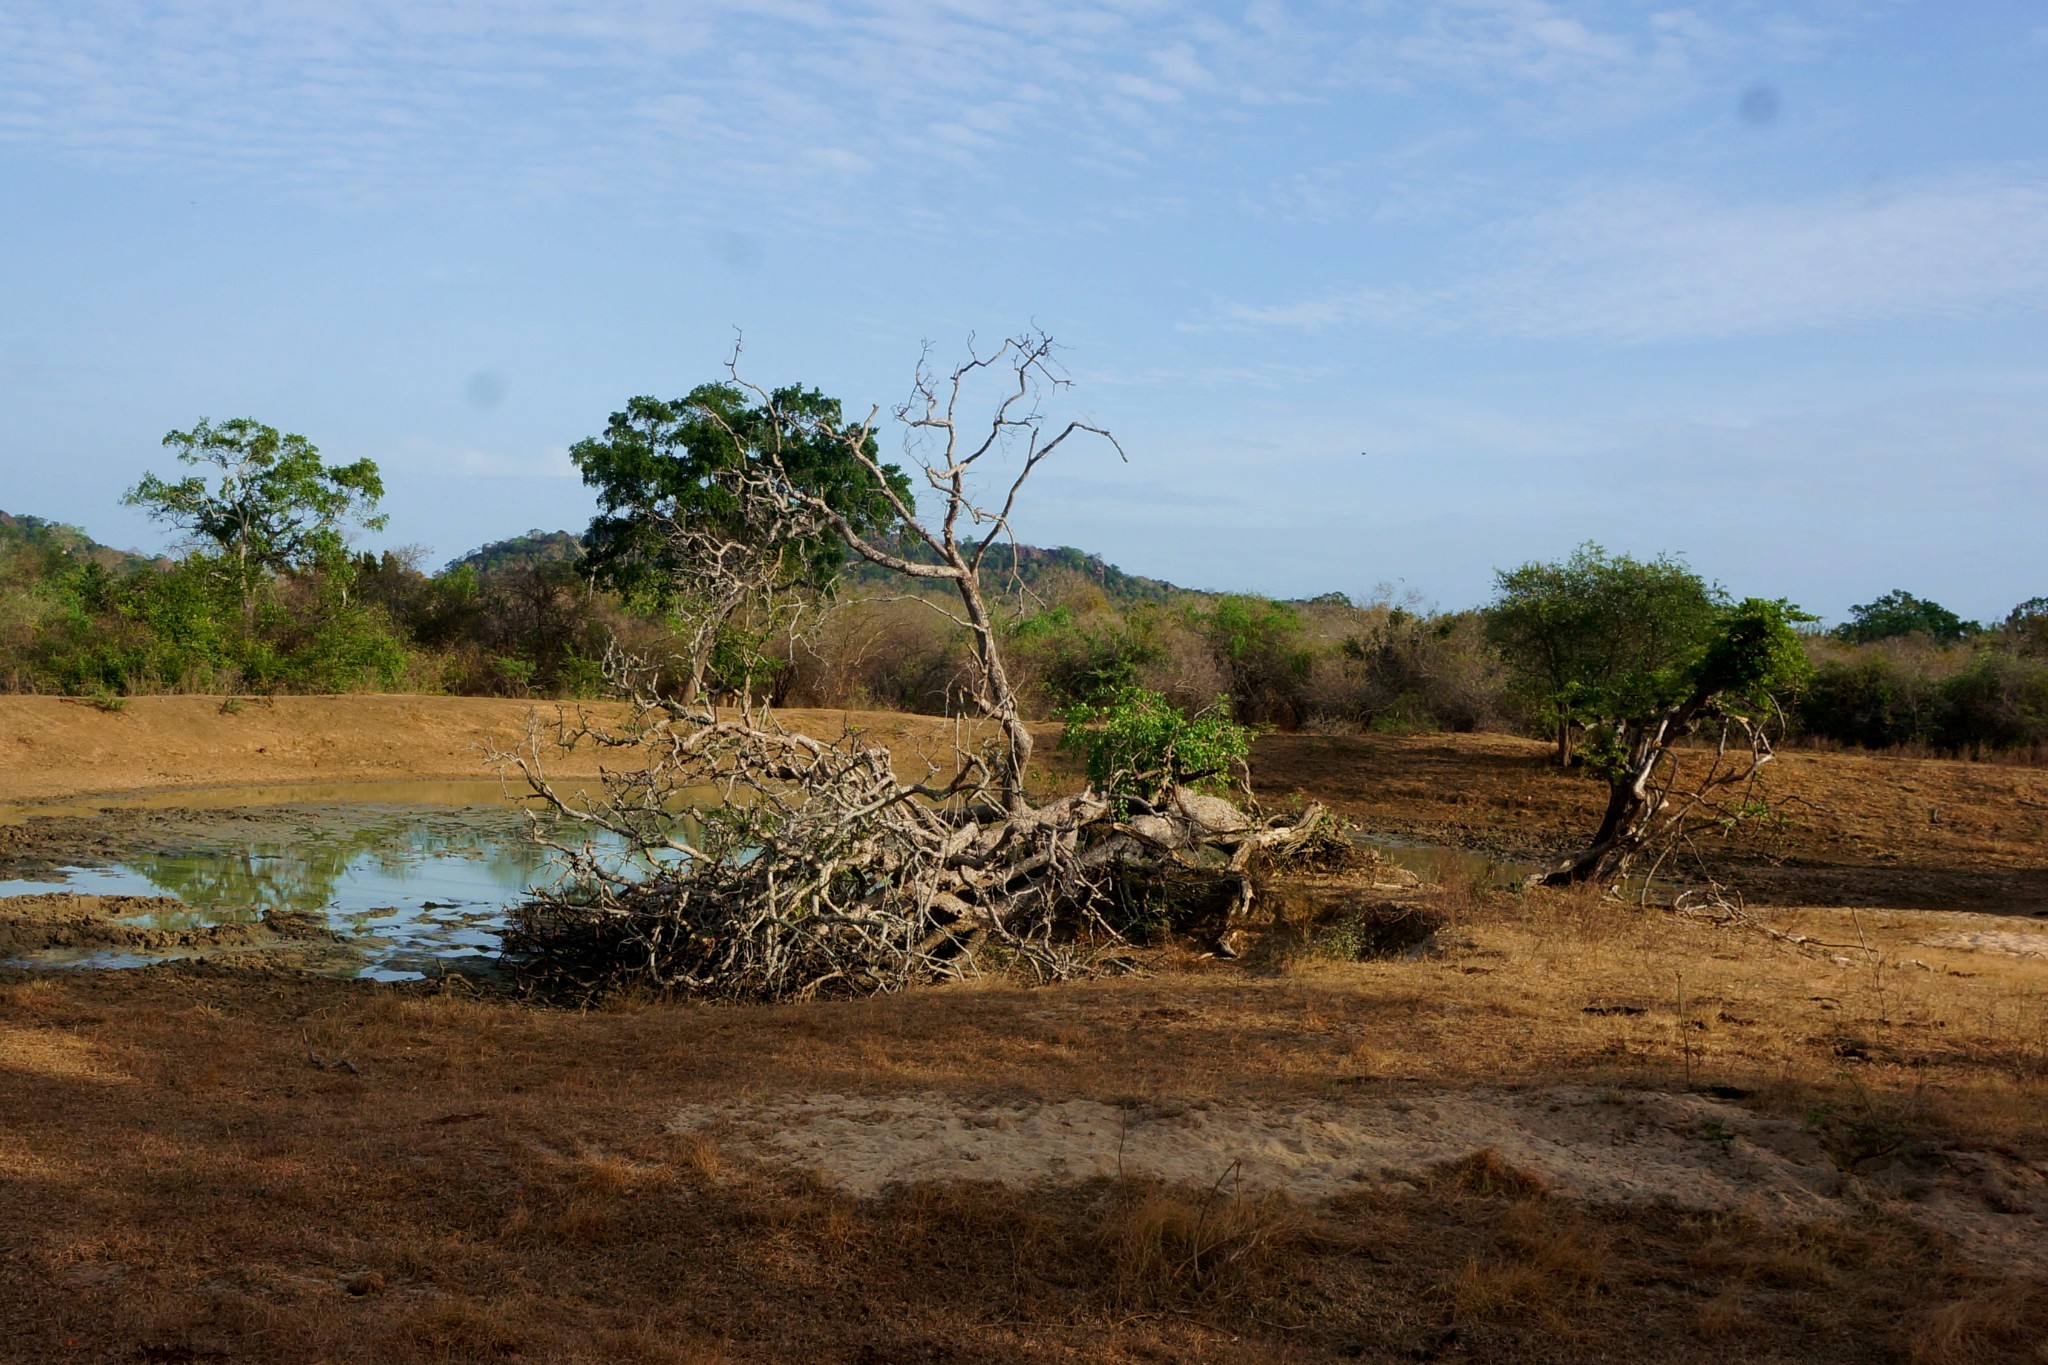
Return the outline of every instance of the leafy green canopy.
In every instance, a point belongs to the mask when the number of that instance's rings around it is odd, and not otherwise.
[[[342,466],[326,466],[311,441],[244,417],[214,425],[204,418],[190,431],[167,433],[162,442],[185,464],[216,469],[217,483],[198,473],[171,483],[150,472],[124,496],[124,503],[144,507],[152,518],[174,524],[196,539],[213,543],[244,589],[264,573],[341,563],[346,523],[380,530],[387,520],[374,510],[384,491],[377,465],[367,458]]]
[[[1496,573],[1496,601],[1486,610],[1488,638],[1504,658],[1540,720],[1551,728],[1599,724],[1603,720],[1655,710],[1687,690],[1689,672],[1724,616],[1726,596],[1681,561],[1668,555],[1644,562],[1587,543],[1562,562],[1534,562]]]
[[[1222,786],[1242,767],[1249,752],[1253,731],[1229,720],[1228,698],[1218,698],[1216,705],[1190,718],[1156,692],[1129,686],[1101,705],[1076,704],[1057,713],[1067,726],[1059,744],[1062,751],[1082,755],[1091,784],[1122,801],[1135,797],[1154,801],[1178,786]]]
[[[1592,718],[1592,737],[1584,753],[1587,771],[1619,787],[1638,779],[1646,760],[1704,722],[1730,717],[1759,723],[1780,712],[1784,699],[1804,687],[1813,674],[1796,627],[1813,618],[1784,600],[1749,598],[1720,610],[1704,642],[1683,665],[1651,675],[1640,690],[1616,695],[1614,708]]]
[[[1850,643],[1862,644],[1923,633],[1938,642],[1952,643],[1980,633],[1982,628],[1976,623],[1964,620],[1938,603],[1919,598],[1902,590],[1894,590],[1869,603],[1851,606],[1850,620],[1834,630],[1835,637]]]
[[[745,534],[740,504],[730,482],[733,476],[765,473],[777,460],[790,482],[821,497],[864,534],[886,535],[896,515],[884,488],[841,442],[832,438],[843,417],[840,402],[795,386],[774,391],[766,403],[749,403],[749,393],[732,384],[707,384],[674,401],[638,396],[612,415],[603,435],[577,442],[569,451],[586,484],[597,491],[600,509],[584,540],[586,560],[598,581],[650,605],[669,606],[678,574],[666,527],[730,528],[737,539]],[[822,533],[796,544],[784,555],[782,586],[823,590],[834,585],[847,551],[837,535]],[[888,484],[907,505],[912,498],[908,479],[893,465],[882,465]],[[865,452],[875,454],[871,435]]]

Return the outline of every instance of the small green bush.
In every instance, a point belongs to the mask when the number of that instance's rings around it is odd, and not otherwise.
[[[1229,720],[1227,696],[1193,717],[1183,713],[1158,693],[1127,687],[1103,705],[1076,704],[1058,713],[1067,726],[1060,742],[1060,750],[1082,755],[1091,784],[1126,803],[1131,797],[1154,801],[1177,786],[1219,789],[1243,772],[1254,732]]]

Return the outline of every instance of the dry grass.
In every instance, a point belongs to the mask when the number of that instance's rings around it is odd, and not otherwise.
[[[2048,1168],[2048,992],[2039,962],[1923,944],[1969,919],[1883,905],[1762,910],[1760,922],[1810,943],[1642,911],[1584,894],[1486,892],[1450,870],[1430,909],[1445,920],[1436,957],[1340,963],[1279,950],[1227,964],[1166,948],[1146,976],[1034,992],[995,985],[825,1006],[710,1009],[623,998],[584,1014],[537,1010],[500,1000],[209,970],[0,978],[0,1360],[96,1361],[1310,1360],[2043,1361],[2048,1286],[1966,1258],[1942,1236],[1880,1213],[1802,1227],[1652,1207],[1582,1207],[1484,1150],[1415,1185],[1387,1184],[1314,1208],[1238,1191],[1112,1180],[1040,1190],[920,1185],[861,1201],[757,1160],[730,1132],[670,1130],[678,1106],[807,1093],[1286,1104],[1467,1086],[1710,1089],[1802,1124],[1856,1181],[1932,1147],[1994,1150]],[[1309,875],[1272,898],[1279,944],[1368,895],[1351,873]],[[1928,842],[1898,846],[1912,876],[1963,866],[1945,817]],[[1520,800],[1521,787],[1468,780],[1468,794]]]
[[[1909,1359],[1916,1365],[1958,1365],[1999,1359],[2048,1361],[2048,1286],[2037,1282],[1992,1284],[1949,1300],[1923,1315],[1914,1325],[1908,1342]]]
[[[1840,954],[1569,896],[1466,893],[1442,959],[1257,969],[1197,963],[1165,976],[1035,992],[992,987],[823,1007],[716,1009],[644,1004],[579,1014],[310,980],[169,972],[13,979],[0,986],[1,1356],[56,1360],[144,1359],[142,1348],[286,1360],[1098,1359],[1298,1359],[1464,1351],[1478,1357],[1571,1360],[1617,1355],[1654,1333],[1668,1359],[1719,1359],[1737,1341],[1751,1359],[2025,1359],[2040,1339],[2025,1285],[1988,1280],[1927,1234],[1887,1223],[1779,1229],[1700,1214],[1578,1208],[1486,1150],[1444,1169],[1426,1186],[1306,1209],[1273,1197],[1122,1181],[1053,1191],[918,1187],[865,1203],[753,1164],[715,1131],[667,1132],[676,1104],[753,1093],[939,1090],[983,1096],[1302,1098],[1373,1086],[1574,1082],[1618,1086],[1739,1085],[1756,1105],[1839,1125],[1845,1153],[1889,1130],[2048,1154],[2038,975],[2016,960],[1949,954],[1905,966],[1914,917],[1860,914],[1871,953]],[[1855,931],[1849,916],[1813,911],[1783,920],[1831,938]],[[313,1069],[307,1048],[359,1070]]]

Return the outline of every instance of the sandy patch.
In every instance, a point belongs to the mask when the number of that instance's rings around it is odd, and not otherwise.
[[[2048,959],[2048,932],[2034,932],[1995,930],[1937,933],[1916,941],[1930,947],[1990,952],[2009,956]]]
[[[746,1104],[686,1106],[672,1121],[677,1131],[720,1129],[770,1160],[797,1166],[854,1195],[873,1196],[893,1185],[967,1180],[1029,1186],[1131,1175],[1196,1186],[1280,1192],[1309,1203],[1372,1187],[1420,1185],[1436,1168],[1487,1147],[1544,1181],[1554,1195],[1599,1204],[1652,1204],[1737,1212],[1774,1222],[1851,1216],[1875,1202],[1942,1229],[1981,1257],[2048,1265],[2048,1175],[2023,1163],[1984,1154],[1944,1154],[1847,1175],[1803,1126],[1703,1095],[1565,1088],[1540,1091],[1448,1090],[1291,1105],[1106,1103],[1089,1100],[977,1103],[938,1093],[869,1097],[817,1092]]]

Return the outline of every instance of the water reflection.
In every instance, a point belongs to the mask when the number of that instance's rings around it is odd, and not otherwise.
[[[102,895],[172,896],[187,908],[133,918],[142,927],[175,931],[259,920],[267,910],[319,913],[361,953],[361,975],[385,980],[419,978],[447,960],[495,955],[508,911],[532,888],[549,884],[558,876],[551,851],[531,837],[523,815],[502,805],[456,810],[340,807],[314,812],[286,839],[222,841],[172,853],[144,851],[109,865],[63,869],[53,880],[0,881],[0,896],[60,891]]]

